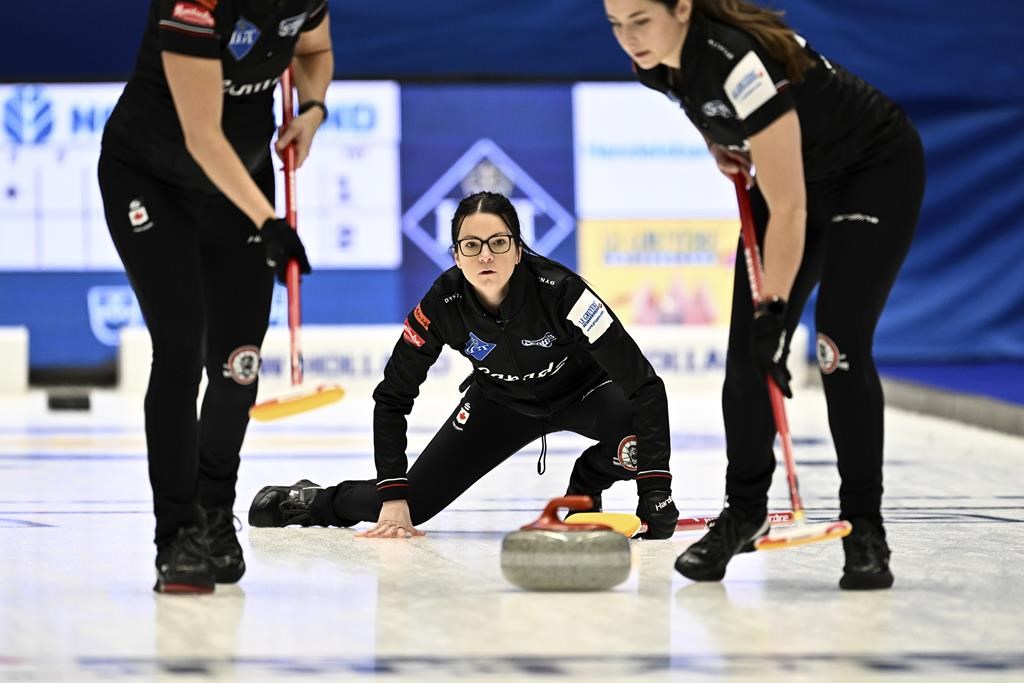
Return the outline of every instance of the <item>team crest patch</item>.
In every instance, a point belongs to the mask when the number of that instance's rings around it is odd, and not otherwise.
[[[633,472],[637,471],[638,467],[637,460],[637,439],[636,435],[630,435],[621,440],[614,458],[613,463],[617,466],[622,467],[627,470]]]
[[[233,380],[240,385],[249,385],[256,381],[261,363],[259,347],[248,345],[237,348],[232,351],[223,367],[223,376]]]
[[[496,344],[487,342],[477,337],[474,333],[470,332],[470,336],[464,348],[464,354],[482,362],[487,356],[496,346]]]
[[[412,345],[420,349],[425,344],[425,340],[413,330],[407,317],[404,322],[403,331],[403,340]]]
[[[228,49],[236,61],[241,61],[252,49],[260,37],[261,33],[258,27],[244,18],[239,18],[235,25],[228,45]]]
[[[533,340],[525,339],[521,341],[523,347],[532,347],[537,346],[545,348],[551,348],[556,339],[556,338],[552,333],[548,332],[541,338]]]
[[[470,414],[471,404],[467,401],[456,414],[455,418],[452,423],[453,428],[459,431],[463,431],[464,427],[469,420]]]
[[[819,366],[822,374],[829,375],[838,370],[849,370],[850,366],[846,354],[841,353],[836,343],[829,337],[822,333],[817,333],[817,357]]]
[[[130,202],[128,215],[131,226],[136,233],[145,231],[152,227],[153,223],[150,218],[147,210],[141,199],[135,199]]]

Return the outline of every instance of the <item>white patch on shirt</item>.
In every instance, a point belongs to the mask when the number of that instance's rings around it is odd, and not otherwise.
[[[604,304],[590,289],[585,289],[566,317],[572,323],[581,329],[591,344],[595,343],[610,327],[612,323],[612,318]]]
[[[724,86],[727,95],[740,119],[745,120],[760,107],[776,95],[776,88],[767,70],[756,53],[752,51],[746,54],[737,64],[726,79]]]

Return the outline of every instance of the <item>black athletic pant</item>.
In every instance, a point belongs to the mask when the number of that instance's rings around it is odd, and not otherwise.
[[[586,450],[576,461],[570,480],[573,491],[600,493],[616,481],[635,479],[636,466],[631,451],[623,457],[620,450],[631,448],[636,438],[631,422],[632,406],[619,387],[609,381],[593,390],[582,399],[559,413],[545,419],[528,417],[483,397],[474,383],[409,470],[409,506],[413,524],[421,524],[439,513],[482,477],[531,442],[545,434],[566,430],[600,441]],[[381,509],[375,480],[343,482],[318,493],[312,505],[313,519],[320,524],[347,526],[363,521],[376,522]],[[469,403],[468,418],[461,424],[457,415]]]
[[[153,488],[157,546],[162,548],[180,528],[201,522],[198,504],[206,508],[233,506],[240,450],[248,422],[248,410],[256,397],[260,347],[267,329],[274,276],[266,264],[262,245],[248,240],[257,231],[247,217],[222,195],[212,196],[167,185],[159,179],[104,153],[99,161],[99,180],[109,230],[142,310],[152,340],[153,360],[144,406],[150,482]],[[274,201],[274,174],[270,165],[255,178],[266,196]],[[208,382],[198,422],[196,404],[201,372],[205,364]]]
[[[878,161],[836,180],[807,185],[808,216],[804,255],[790,295],[787,324],[789,340],[813,286],[821,282],[816,307],[817,349],[841,480],[840,509],[842,519],[864,516],[881,521],[884,398],[872,354],[874,332],[888,296],[910,246],[924,193],[924,156],[919,136],[910,126],[903,137]],[[729,504],[753,515],[764,514],[768,489],[776,463],[772,448],[776,431],[763,375],[755,368],[750,351],[752,303],[744,259],[737,259],[736,264],[723,404],[728,460],[726,493]],[[762,195],[754,188],[751,197],[759,244],[763,242],[769,212]]]

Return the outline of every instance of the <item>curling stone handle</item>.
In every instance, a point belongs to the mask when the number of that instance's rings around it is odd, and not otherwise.
[[[538,519],[520,528],[524,530],[578,531],[610,530],[607,525],[599,524],[567,524],[561,521],[557,516],[558,509],[565,508],[572,510],[587,510],[593,507],[593,502],[590,496],[584,495],[571,495],[551,499],[548,503]]]

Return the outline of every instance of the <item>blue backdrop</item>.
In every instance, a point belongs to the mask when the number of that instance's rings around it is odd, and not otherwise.
[[[878,332],[877,349],[881,361],[1024,359],[1024,211],[1024,194],[1017,189],[1024,174],[1024,90],[1018,86],[1024,61],[1017,47],[1019,27],[1024,24],[1024,3],[1014,0],[980,0],[972,3],[875,0],[779,0],[773,4],[788,11],[788,20],[825,54],[853,70],[900,102],[915,119],[926,145],[929,179],[919,233]],[[450,80],[470,78],[574,81],[607,78],[629,78],[628,66],[611,37],[599,3],[594,0],[532,0],[484,4],[471,0],[430,3],[396,0],[386,3],[331,3],[338,77]],[[0,42],[0,80],[60,80],[121,79],[130,72],[148,4],[142,0],[112,0],[100,4],[63,0],[45,3],[7,3],[4,23],[9,27],[47,27],[43,30],[10,30]],[[24,308],[17,274],[0,276],[0,324],[17,323]],[[364,322],[377,314],[394,317],[419,285],[418,281],[393,306],[348,312]],[[367,284],[379,291],[395,291],[396,283],[369,273]],[[313,319],[330,319],[331,309],[311,311]],[[414,118],[406,118],[404,126],[419,126]]]

